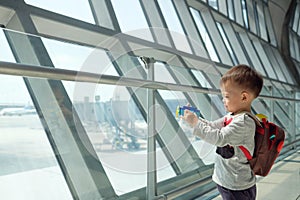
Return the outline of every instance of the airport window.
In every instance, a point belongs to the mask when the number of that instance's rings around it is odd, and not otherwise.
[[[292,33],[291,34],[292,36],[290,40],[292,41],[289,43],[294,43],[292,44],[291,44],[292,50],[292,54],[294,58],[298,61],[300,61],[300,55],[299,42],[296,34]]]
[[[269,9],[267,8],[269,7],[264,7],[264,10],[266,23],[268,34],[268,42],[270,42],[273,46],[277,46],[277,40],[275,35],[272,21]]]
[[[218,29],[221,35],[226,47],[227,47],[227,51],[228,50],[232,60],[234,64],[234,65],[238,64],[238,61],[233,50],[232,49],[231,44],[229,42],[227,37],[221,24],[222,23],[216,22]]]
[[[243,16],[243,20],[246,28],[248,29],[249,27],[248,18],[247,5],[245,0],[241,0],[242,10]]]
[[[44,130],[36,110],[32,102],[22,77],[11,76],[5,75],[1,75],[0,81],[2,86],[7,86],[0,88],[1,93],[0,102],[1,106],[0,115],[0,140],[1,150],[0,155],[1,161],[0,166],[1,170],[0,173],[1,181],[5,182],[0,189],[1,196],[7,199],[34,199],[44,199],[48,198],[55,199],[72,199],[71,195],[63,174],[48,139],[47,135]],[[17,188],[18,192],[14,192]]]
[[[199,82],[202,87],[211,88],[213,88],[210,82],[209,82],[207,77],[205,77],[206,72],[205,74],[204,72],[197,70],[192,70],[193,73],[196,78]]]
[[[252,0],[248,1],[244,1],[242,4],[244,16],[244,21],[248,20],[249,21],[245,22],[246,26],[246,28],[250,30],[253,33],[257,35],[258,35],[257,23],[257,16],[255,8],[254,3]],[[244,5],[245,3],[245,7]]]
[[[230,56],[227,49],[226,48],[224,42],[222,38],[215,22],[215,17],[217,17],[211,14],[213,13],[208,10],[200,10],[202,11],[198,13],[201,15],[203,22],[205,25],[207,31],[210,36],[210,38],[213,38],[213,40],[211,40],[220,59],[220,63],[221,62],[228,65],[232,65],[232,61],[230,58]]]
[[[274,69],[271,64],[267,55],[266,54],[264,49],[260,41],[253,39],[252,42],[255,49],[257,53],[258,57],[259,57],[266,72],[269,77],[273,79],[277,79],[277,77],[275,73]]]
[[[295,31],[299,37],[300,35],[300,6],[298,3],[297,6],[298,10],[297,8],[298,12],[298,15],[297,13],[298,17],[297,22],[298,26],[297,24],[297,29]]]
[[[295,110],[294,112],[296,115],[296,120],[295,118],[296,125],[296,129],[295,127],[296,133],[296,138],[300,138],[300,104],[298,101],[295,106]],[[296,99],[300,99],[300,92],[296,92],[295,95],[295,97]]]
[[[227,1],[228,3],[228,0],[224,1],[218,1],[219,7],[219,11],[225,15],[227,16],[228,15],[227,11],[228,9],[227,5],[228,5]]]
[[[292,25],[292,29],[294,32],[298,32],[299,22],[299,16],[300,18],[299,9],[299,4],[297,4],[295,11],[295,12]]]
[[[155,63],[154,71],[155,73],[154,78],[156,81],[163,82],[175,83],[174,78],[173,79],[169,72],[167,68],[167,65],[165,65],[162,63]],[[170,69],[170,67],[168,67],[170,71],[171,70],[173,71],[175,70]]]
[[[90,23],[95,23],[88,1],[84,0],[79,0],[74,3],[74,1],[70,0],[63,0],[65,1],[55,0],[50,1],[44,0],[25,0],[26,3],[31,5],[51,11],[57,13],[71,17],[77,19]]]
[[[293,38],[292,41],[294,44],[293,43],[294,47],[294,55],[296,56],[294,56],[299,62],[300,60],[300,52],[299,45],[299,41],[296,35],[293,34]]]
[[[274,106],[274,123],[276,123],[282,127],[286,130],[286,136],[285,140],[290,142],[291,140],[291,127],[292,127],[290,115],[291,113],[291,106],[287,103],[285,103],[281,101],[275,101]]]
[[[267,58],[269,58],[271,66],[273,66],[274,71],[276,74],[278,78],[278,80],[282,81],[283,82],[287,82],[286,78],[285,78],[283,70],[280,66],[279,61],[279,59],[273,51],[272,47],[266,46],[268,45],[263,45],[262,47],[265,51]],[[274,51],[276,51],[275,48]]]
[[[289,46],[291,57],[294,57],[292,58],[297,59],[297,57],[295,55],[295,50],[294,47],[295,49],[294,42],[295,44],[294,39],[294,33],[290,32],[289,33]]]
[[[147,125],[141,113],[126,88],[122,86],[107,85],[87,83],[71,82],[66,89],[69,94],[73,93],[73,95],[77,97],[72,99],[74,107],[81,121],[94,148],[115,191],[119,195],[144,187],[146,183],[146,155],[147,143],[146,139],[147,131]],[[141,88],[134,91],[136,93],[143,93],[146,97],[146,90]],[[131,180],[129,185],[128,179]],[[123,160],[121,165],[119,162]]]
[[[294,18],[289,25],[289,43],[278,48],[274,28],[278,29],[273,13],[273,7],[268,0],[204,0],[200,1],[160,0],[153,1],[141,0],[87,0],[69,1],[21,0],[10,3],[1,2],[0,59],[1,63],[0,72],[0,148],[0,176],[3,183],[0,193],[4,199],[45,199],[46,195],[51,199],[153,199],[161,197],[181,199],[194,199],[197,194],[213,190],[215,185],[211,180],[214,159],[215,147],[194,136],[193,131],[178,115],[177,108],[188,103],[199,110],[199,115],[208,120],[216,120],[226,114],[220,89],[220,76],[237,63],[246,64],[258,70],[265,78],[261,94],[252,104],[251,111],[256,114],[261,113],[286,130],[285,148],[295,144],[295,139],[300,139],[300,109],[297,77],[292,72],[283,52],[290,53],[284,47],[290,48],[291,62],[300,69],[299,31],[300,8],[297,4]],[[154,65],[147,65],[143,56],[154,57]],[[147,66],[154,66],[154,80],[148,81],[151,70]]]
[[[238,37],[239,36],[241,40],[243,45],[244,45],[244,48],[249,56],[249,60],[250,59],[252,63],[254,68],[260,72],[263,76],[266,76],[266,73],[256,52],[250,39],[248,35],[249,34],[244,33],[240,32],[242,33],[238,33]]]
[[[194,19],[197,26],[197,28],[203,40],[207,50],[209,54],[211,59],[214,61],[219,62],[219,58],[218,58],[217,54],[210,37],[206,28],[201,17],[199,12],[196,10],[192,8],[190,8],[192,14]]]
[[[112,0],[111,2],[113,6],[118,22],[120,26],[121,31],[124,33],[144,39],[153,42],[153,37],[149,29],[149,26],[139,1],[137,0],[124,1],[122,0]],[[137,17],[138,15],[138,19],[137,21]]]
[[[218,10],[218,0],[208,0],[208,4],[213,8],[217,10]]]
[[[107,52],[98,48],[92,48],[59,41],[45,38],[41,38],[48,52],[55,67],[58,68],[73,70],[84,72],[89,72],[97,74],[115,75],[116,76],[118,75],[111,62],[107,54]]]
[[[179,50],[190,53],[192,52],[190,45],[187,39],[186,34],[180,21],[179,17],[176,12],[175,8],[171,0],[158,0],[158,3],[164,17],[164,19],[166,23],[171,35],[176,48]]]
[[[258,19],[257,23],[259,27],[260,35],[260,37],[266,41],[268,41],[268,39],[266,25],[264,11],[264,5],[262,3],[258,2],[256,4],[256,12],[257,10]]]
[[[245,8],[242,8],[242,4],[241,0],[233,0],[234,6],[233,4],[235,15],[235,21],[242,26],[244,26],[244,18],[245,14],[244,16],[245,11],[243,9]],[[244,5],[245,7],[245,4]]]
[[[1,29],[0,34],[0,50],[1,52],[0,57],[0,61],[13,62],[15,62],[15,59],[12,53],[8,43],[7,44],[7,40],[4,34],[4,31],[6,30]]]
[[[228,6],[228,15],[231,20],[235,20],[235,18],[234,5],[233,0],[227,0]]]

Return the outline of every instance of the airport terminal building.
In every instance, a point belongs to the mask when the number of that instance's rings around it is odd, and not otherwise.
[[[0,172],[0,199],[15,200],[96,200],[100,199],[111,200],[117,199],[132,200],[159,199],[196,200],[221,199],[212,177],[216,147],[201,140],[193,134],[193,129],[182,121],[178,109],[188,104],[199,110],[199,116],[210,121],[220,118],[227,114],[224,107],[220,87],[220,77],[233,66],[244,64],[260,72],[264,80],[262,92],[252,104],[251,113],[267,115],[268,120],[282,127],[285,132],[284,145],[268,177],[257,177],[257,200],[278,199],[295,200],[300,198],[300,7],[300,0],[62,0],[0,0],[0,6]]]

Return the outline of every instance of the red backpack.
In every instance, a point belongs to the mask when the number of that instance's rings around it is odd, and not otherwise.
[[[285,133],[283,129],[275,124],[266,120],[268,119],[262,117],[261,122],[256,116],[251,113],[246,114],[251,117],[256,123],[255,142],[255,146],[253,156],[250,153],[244,146],[238,146],[243,152],[248,160],[251,167],[255,175],[266,176],[270,171],[283,146],[285,137]]]

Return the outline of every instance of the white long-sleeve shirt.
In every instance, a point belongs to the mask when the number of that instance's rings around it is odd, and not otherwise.
[[[200,118],[197,125],[194,129],[194,134],[199,137],[203,140],[211,144],[221,147],[228,145],[232,146],[234,149],[234,153],[233,157],[226,159],[221,156],[222,155],[217,154],[215,161],[214,172],[212,177],[214,182],[226,188],[233,190],[242,190],[247,189],[253,186],[256,182],[256,178],[249,165],[247,159],[243,153],[238,146],[244,146],[252,155],[254,150],[254,142],[255,128],[256,126],[254,120],[245,113],[234,115],[228,115],[215,121],[208,121],[204,119]],[[229,117],[233,118],[231,122],[226,126],[224,126],[224,121],[225,117]]]

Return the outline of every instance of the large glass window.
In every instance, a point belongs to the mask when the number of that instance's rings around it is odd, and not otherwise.
[[[235,18],[234,5],[233,0],[227,0],[228,8],[228,15],[231,20],[235,20]]]
[[[267,74],[270,78],[274,79],[278,79],[274,71],[274,67],[271,64],[267,55],[266,54],[264,49],[261,43],[257,40],[252,40],[253,46],[255,47],[257,54],[261,61],[262,62],[262,66],[264,67]]]
[[[219,59],[217,54],[210,37],[202,19],[199,12],[196,10],[192,8],[190,8],[192,14],[196,23],[197,27],[198,30],[203,40],[207,50],[209,54],[211,59],[214,61],[219,62]]]
[[[95,23],[90,7],[89,2],[85,0],[78,0],[75,2],[71,0],[66,0],[62,1],[58,0],[53,0],[49,1],[45,0],[25,0],[26,3],[31,5],[51,11],[57,13],[71,17],[77,19],[91,23]]]
[[[59,68],[84,72],[89,72],[99,74],[114,75],[118,75],[113,67],[106,51],[99,49],[95,48],[91,48],[79,45],[72,44],[44,38],[42,40],[50,56],[55,68]]]
[[[36,110],[27,91],[27,89],[22,78],[4,75],[1,75],[0,80],[1,85],[7,87],[0,87],[1,96],[0,99],[0,144],[1,148],[0,155],[0,186],[1,199],[31,199],[35,200],[44,199],[73,199],[65,180],[64,176],[57,162],[56,157],[49,142]]]
[[[131,0],[127,1],[119,0],[111,0],[112,4],[122,32],[133,36],[141,38],[146,40],[153,41],[153,38],[151,33],[145,16],[140,4],[138,0]]]
[[[294,17],[293,20],[292,29],[295,33],[296,32],[298,31],[299,21],[300,14],[299,13],[299,5],[297,5],[295,11]]]
[[[228,50],[232,60],[233,60],[234,65],[238,64],[238,61],[232,48],[230,43],[229,42],[227,37],[221,24],[222,23],[218,23],[217,21],[217,26],[224,42],[226,47]]]
[[[10,48],[7,42],[6,38],[4,34],[3,29],[1,29],[0,32],[0,47],[1,45],[0,52],[1,50],[0,57],[0,61],[13,62],[15,62],[15,60],[12,53]]]
[[[264,11],[264,7],[263,3],[259,2],[257,3],[256,4],[256,9],[258,17],[258,22],[260,34],[261,38],[262,38],[266,41],[268,41],[268,37],[267,32],[265,18]]]
[[[171,35],[176,48],[179,50],[190,53],[192,53],[190,45],[187,39],[186,35],[179,18],[177,14],[173,4],[172,1],[168,0],[158,0],[159,5],[163,15],[166,23],[167,23],[167,28],[171,31]]]

